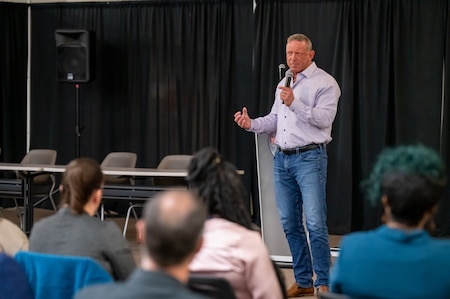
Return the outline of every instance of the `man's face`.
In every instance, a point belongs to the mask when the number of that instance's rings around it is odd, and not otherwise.
[[[312,62],[314,55],[314,50],[308,50],[306,43],[307,42],[294,40],[287,43],[286,48],[286,61],[289,67],[293,72],[295,74],[301,72],[307,68]]]

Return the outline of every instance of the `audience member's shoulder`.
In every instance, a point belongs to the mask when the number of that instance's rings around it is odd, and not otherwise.
[[[28,238],[24,232],[14,223],[4,218],[0,218],[0,251],[10,255],[14,255],[17,251],[22,250],[29,250],[29,242]]]
[[[450,237],[446,236],[447,237],[433,237],[432,239],[434,243],[434,247],[435,246],[448,253],[449,251],[450,253]]]
[[[233,235],[237,238],[245,240],[247,238],[256,238],[261,239],[261,235],[257,230],[248,229],[243,226],[225,219],[221,218],[211,218],[205,222],[205,230],[217,231],[221,231],[226,232],[229,236],[233,236]]]
[[[0,226],[1,230],[6,230],[21,231],[19,227],[16,224],[9,220],[5,218],[1,218],[0,216]]]
[[[3,268],[4,267],[6,266],[4,265],[17,264],[12,256],[4,252],[0,252],[0,264]]]
[[[106,284],[89,286],[78,291],[75,296],[74,299],[90,299],[94,298],[98,299],[105,298],[109,298],[113,299],[114,289],[121,283],[118,283],[114,284]]]
[[[63,219],[67,219],[67,215],[70,214],[70,210],[66,207],[61,207],[58,211],[53,214],[46,217],[40,219],[33,224],[33,229],[37,228],[36,227],[40,228],[44,226],[44,227],[48,225],[49,226],[56,227],[53,225],[60,222],[62,218]]]
[[[370,245],[372,242],[376,242],[378,229],[374,229],[376,230],[358,231],[347,234],[343,236],[340,243],[340,247],[343,247],[355,245],[360,246],[372,246]]]
[[[47,224],[48,223],[53,223],[58,221],[59,215],[59,209],[56,213],[42,218],[38,220],[33,223],[33,230],[35,227],[39,227]]]
[[[33,290],[31,286],[28,282],[27,276],[25,270],[17,262],[13,257],[9,255],[4,253],[0,253],[0,298],[21,299],[30,299],[34,297]]]
[[[146,290],[138,287],[133,290],[128,288],[126,282],[115,282],[117,283],[97,285],[87,287],[81,290],[75,295],[74,299],[104,299],[113,299],[136,298],[154,298]],[[210,297],[204,297],[203,295],[193,292],[188,289],[180,290],[179,298],[188,299],[207,299]]]
[[[100,221],[104,227],[105,231],[110,234],[114,234],[116,235],[118,234],[122,236],[122,232],[117,224],[113,221]]]
[[[253,229],[249,229],[230,221],[220,218],[215,218],[207,221],[206,224],[206,230],[211,230],[205,234],[214,235],[213,240],[220,240],[220,243],[216,246],[223,248],[228,247],[238,251],[245,255],[249,259],[255,258],[264,253],[268,253],[267,249],[260,233],[260,232]]]

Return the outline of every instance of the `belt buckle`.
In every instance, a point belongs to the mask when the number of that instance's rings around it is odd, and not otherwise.
[[[313,144],[309,144],[299,148],[298,149],[299,152],[304,152],[315,149],[323,147],[322,146],[322,144],[318,144],[314,143]]]
[[[291,155],[295,154],[299,152],[298,148],[288,149],[284,149],[280,147],[280,151],[284,154],[287,155]]]

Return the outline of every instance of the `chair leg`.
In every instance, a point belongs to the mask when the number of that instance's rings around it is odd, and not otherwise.
[[[25,212],[21,211],[21,208],[18,203],[16,198],[13,198],[16,208],[18,218],[19,218],[20,227],[23,231],[24,227],[23,222],[24,222],[23,217],[24,219],[24,213]]]
[[[136,205],[138,204],[134,204],[130,202],[130,204],[129,202],[130,206],[134,206],[132,209],[133,215],[136,220],[138,220],[138,217],[136,211],[134,207],[138,207]]]
[[[129,202],[130,206],[127,210],[126,218],[125,220],[123,232],[123,235],[125,238],[128,225],[131,212],[133,212],[135,219],[138,220],[138,217],[136,213],[135,208],[142,207],[144,207],[144,205],[139,203],[133,203]]]
[[[123,237],[126,237],[126,233],[127,229],[130,216],[130,215],[133,205],[129,205],[131,206],[127,209],[126,219],[125,220],[123,231]]]
[[[52,183],[51,191],[50,189],[49,196],[50,200],[54,210],[57,211],[57,208],[54,200],[53,195],[54,194],[59,191],[59,189],[55,190],[56,182],[55,177],[52,173],[51,177]]]
[[[46,196],[42,198],[41,199],[34,203],[34,207],[37,207],[39,205],[49,197],[47,196]]]
[[[104,221],[104,213],[105,215],[104,210],[104,205],[102,202],[101,207],[100,217],[101,221]]]
[[[57,207],[54,200],[53,195],[57,193],[58,191],[59,193],[59,188],[58,190],[54,190],[49,193],[49,197],[53,208],[56,212],[57,211]]]
[[[57,212],[57,208],[54,200],[53,195],[60,191],[58,190],[60,189],[55,190],[56,183],[54,175],[52,175],[51,178],[52,182],[52,186],[47,196],[46,196],[42,198],[38,201],[34,203],[34,207],[36,207],[43,202],[48,199],[50,199],[50,201],[55,212],[56,210]]]

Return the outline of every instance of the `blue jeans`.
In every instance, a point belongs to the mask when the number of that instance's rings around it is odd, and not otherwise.
[[[313,287],[313,269],[317,278],[314,284],[315,287],[324,286],[329,286],[329,274],[331,262],[327,223],[326,189],[327,167],[327,154],[325,146],[297,154],[287,155],[277,150],[274,157],[274,182],[276,201],[281,223],[283,228],[292,254],[294,275],[297,283],[300,287]],[[308,243],[303,223],[303,212],[306,219],[306,226],[309,233],[311,252]]]

